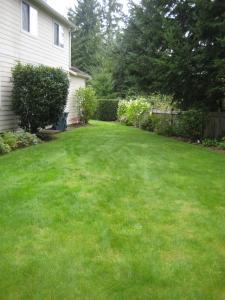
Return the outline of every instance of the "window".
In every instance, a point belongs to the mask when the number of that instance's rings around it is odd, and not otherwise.
[[[27,3],[23,1],[22,2],[22,30],[32,34],[33,35],[37,36],[38,30],[38,14],[37,10],[32,7]]]
[[[63,48],[64,46],[64,30],[62,26],[57,23],[54,23],[54,43],[55,45]]]

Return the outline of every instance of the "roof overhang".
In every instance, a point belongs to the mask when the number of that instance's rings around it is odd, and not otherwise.
[[[88,80],[91,79],[91,76],[87,74],[81,74],[81,73],[70,70],[69,69],[69,74],[71,74],[73,76],[81,78]]]
[[[75,28],[74,24],[71,22],[65,17],[59,13],[49,5],[43,0],[30,0],[34,3],[39,7],[41,8],[49,14],[56,18],[58,20],[66,26],[72,30],[76,29]]]

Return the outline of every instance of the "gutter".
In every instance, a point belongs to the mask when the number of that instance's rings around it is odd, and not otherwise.
[[[33,4],[34,3],[45,11],[49,14],[53,16],[57,19],[59,20],[65,25],[71,29],[72,32],[75,28],[75,25],[71,22],[65,17],[59,13],[49,5],[43,0],[32,0]]]
[[[74,76],[77,77],[79,77],[87,80],[91,79],[91,76],[82,74],[71,70],[69,70],[69,73]]]

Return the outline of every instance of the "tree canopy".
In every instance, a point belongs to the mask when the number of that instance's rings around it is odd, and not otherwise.
[[[100,3],[96,0],[79,0],[75,10],[71,10],[69,16],[77,28],[73,35],[72,48],[72,62],[82,69],[91,73],[93,78],[92,82],[97,91],[97,96],[106,97],[116,96],[126,97],[133,94],[139,94],[160,93],[172,96],[174,101],[178,103],[183,109],[194,107],[210,110],[224,110],[225,86],[225,0],[141,0],[139,4],[131,2],[129,14],[125,19],[120,2],[116,0],[105,0]]]
[[[100,58],[99,55],[101,44],[101,33],[100,10],[100,6],[97,0],[78,0],[76,5],[74,9],[70,9],[68,14],[69,18],[75,25],[75,29],[72,34],[71,57],[72,61],[72,65],[75,65],[80,68],[84,71],[91,73],[94,67],[98,66]]]
[[[133,5],[129,19],[128,25],[118,46],[118,62],[115,67],[114,74],[117,91],[126,94],[130,89],[134,89],[138,92],[148,93],[153,92],[159,92],[172,95],[174,100],[178,102],[183,108],[193,107],[194,106],[212,110],[222,109],[225,96],[225,38],[225,2],[220,0],[213,1],[209,0],[142,0],[140,5]]]

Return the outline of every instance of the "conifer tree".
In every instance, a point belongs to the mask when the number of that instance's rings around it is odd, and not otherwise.
[[[72,35],[72,48],[71,52],[72,60],[72,64],[76,66],[84,71],[91,73],[93,68],[97,67],[100,59],[101,39],[101,35],[100,12],[100,7],[99,3],[95,0],[78,0],[77,4],[74,9],[70,9],[68,14],[69,18],[75,25],[75,29]]]

